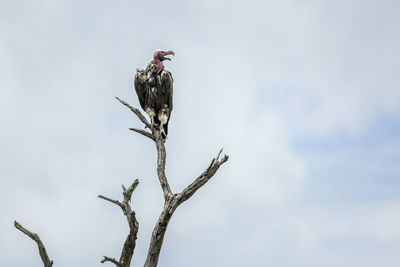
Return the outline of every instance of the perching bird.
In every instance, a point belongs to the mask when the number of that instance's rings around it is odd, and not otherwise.
[[[173,79],[171,73],[164,69],[163,61],[172,59],[165,57],[168,55],[174,55],[173,51],[166,52],[158,49],[153,53],[153,61],[150,62],[145,70],[141,69],[138,69],[134,79],[134,85],[141,107],[149,115],[151,122],[151,127],[158,126],[162,137],[165,141],[168,133],[168,124],[173,106]]]

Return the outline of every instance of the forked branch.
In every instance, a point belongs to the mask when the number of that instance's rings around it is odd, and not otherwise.
[[[135,212],[131,208],[130,204],[133,191],[135,190],[139,183],[140,182],[136,179],[131,186],[127,190],[122,184],[123,192],[123,200],[122,202],[100,195],[98,197],[105,200],[110,202],[120,207],[127,219],[129,226],[130,231],[125,241],[119,261],[116,260],[116,259],[105,256],[101,262],[101,263],[110,262],[117,266],[124,267],[129,267],[131,262],[136,244],[137,235],[139,227],[139,224],[136,218]]]
[[[194,193],[211,179],[217,171],[221,165],[227,161],[229,157],[225,155],[220,159],[222,148],[218,154],[211,162],[207,169],[196,179],[180,193],[176,194],[173,193],[170,187],[165,173],[166,159],[166,152],[163,139],[160,134],[160,131],[155,127],[152,128],[150,128],[152,132],[151,134],[146,131],[132,128],[130,130],[134,131],[151,139],[155,142],[157,153],[157,174],[163,193],[165,202],[164,207],[153,230],[147,257],[144,267],[156,267],[167,227],[170,220],[174,212],[179,205],[190,198]],[[124,101],[117,98],[120,102],[126,106],[145,124],[146,128],[149,126],[147,121],[138,109],[134,108]]]
[[[221,149],[218,154],[216,158],[213,158],[210,164],[206,170],[196,179],[179,194],[177,195],[178,203],[182,203],[188,199],[200,188],[212,178],[222,164],[224,164],[229,158],[229,156],[225,155],[224,155],[222,159],[219,159],[221,153],[223,149]]]
[[[165,173],[166,159],[166,152],[163,139],[157,127],[150,127],[149,123],[139,110],[131,106],[126,102],[116,97],[121,103],[129,108],[151,132],[134,128],[129,129],[134,131],[154,141],[157,152],[157,174],[164,196],[164,207],[153,230],[146,260],[144,267],[157,267],[159,256],[168,224],[173,214],[177,207],[192,196],[199,189],[209,181],[214,175],[218,171],[219,167],[227,161],[229,157],[225,155],[220,159],[222,148],[202,174],[198,177],[180,193],[174,194],[170,187]],[[139,227],[135,212],[131,208],[130,204],[133,192],[139,184],[137,178],[128,189],[123,186],[123,198],[122,202],[101,195],[97,196],[120,207],[126,217],[130,230],[123,247],[119,261],[114,258],[103,256],[101,263],[109,262],[118,267],[129,267],[131,262],[136,244],[137,235]],[[31,232],[15,221],[14,226],[19,230],[34,240],[37,244],[39,249],[39,253],[45,267],[50,267],[54,264],[49,258],[42,242],[37,234]]]

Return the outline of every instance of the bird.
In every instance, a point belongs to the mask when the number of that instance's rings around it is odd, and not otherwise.
[[[139,68],[136,70],[136,74],[134,78],[134,85],[136,93],[138,97],[141,108],[147,113],[150,118],[152,129],[157,128],[160,130],[160,134],[163,140],[166,140],[168,133],[168,125],[173,107],[173,78],[170,72],[164,68],[163,61],[171,59],[165,56],[170,55],[176,56],[173,51],[165,51],[158,49],[153,54],[153,59],[147,66],[145,70]]]

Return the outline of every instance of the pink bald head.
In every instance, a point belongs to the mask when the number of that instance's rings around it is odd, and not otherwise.
[[[168,51],[166,52],[162,50],[158,49],[153,53],[153,59],[156,65],[157,69],[157,74],[160,73],[163,67],[163,65],[162,61],[167,60],[171,60],[171,59],[166,57],[166,55],[174,55],[174,52],[172,51]]]

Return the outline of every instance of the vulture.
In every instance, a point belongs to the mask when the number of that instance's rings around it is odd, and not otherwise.
[[[138,68],[134,80],[134,84],[135,90],[142,108],[148,115],[151,121],[151,127],[158,127],[163,140],[167,139],[168,129],[168,124],[173,106],[173,79],[171,73],[164,68],[163,61],[168,60],[172,60],[166,55],[175,55],[173,51],[165,51],[157,49],[153,55],[153,60],[147,66],[145,70]]]

